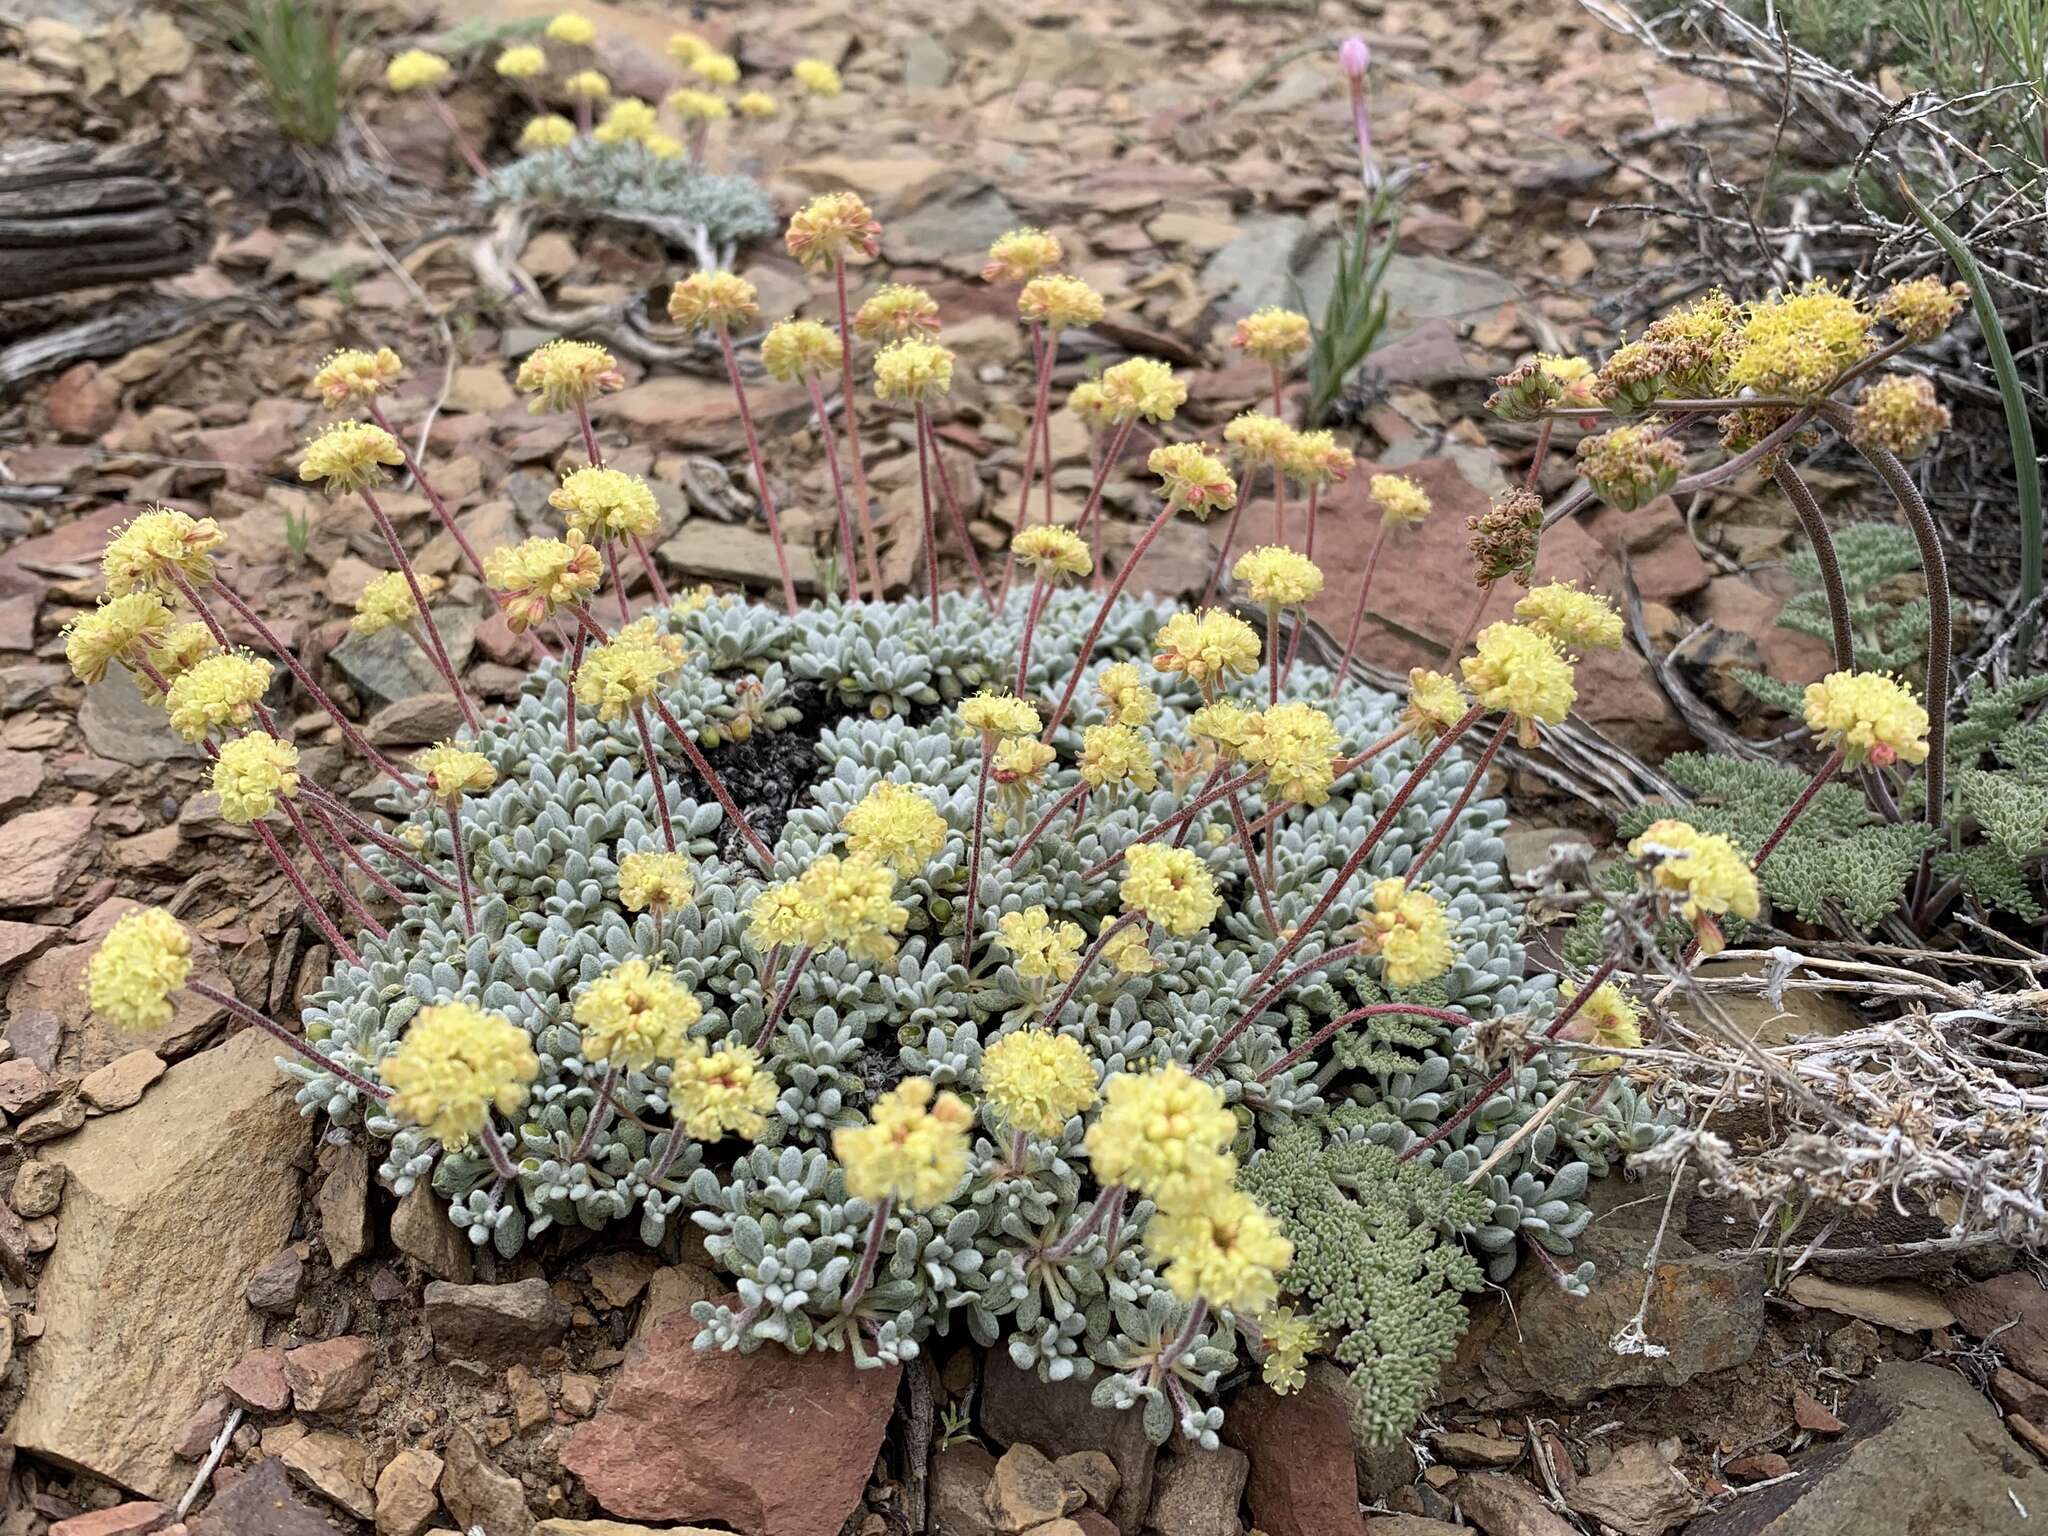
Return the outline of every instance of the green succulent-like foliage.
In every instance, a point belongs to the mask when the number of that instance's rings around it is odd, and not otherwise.
[[[473,195],[484,207],[530,203],[557,214],[605,216],[642,224],[668,236],[717,249],[774,233],[779,227],[773,203],[764,188],[750,176],[713,172],[682,157],[656,158],[637,143],[605,144],[585,138],[563,147],[527,154],[497,168],[477,184]]]
[[[339,1063],[373,1076],[422,1005],[463,997],[527,1027],[541,1068],[509,1149],[519,1177],[503,1188],[478,1148],[455,1154],[361,1102],[337,1076],[299,1065],[300,1102],[389,1143],[381,1175],[401,1192],[428,1182],[472,1241],[510,1255],[551,1227],[632,1223],[650,1246],[689,1220],[738,1295],[737,1305],[699,1305],[704,1348],[849,1348],[862,1363],[910,1358],[930,1335],[964,1334],[1053,1379],[1096,1377],[1101,1401],[1140,1409],[1149,1430],[1213,1442],[1221,1410],[1199,1402],[1234,1365],[1239,1329],[1225,1313],[1159,1382],[1144,1365],[1188,1315],[1145,1257],[1146,1202],[1057,1260],[1046,1253],[1095,1200],[1082,1115],[1011,1162],[1011,1136],[980,1096],[983,1047],[1011,1030],[1044,1022],[1045,994],[1018,976],[999,940],[999,917],[1034,904],[1095,933],[1120,910],[1116,876],[1085,873],[1184,803],[1189,788],[1164,769],[1157,791],[1099,791],[1009,869],[1029,821],[1074,783],[1081,730],[1103,719],[1092,677],[1118,660],[1148,666],[1164,606],[1127,598],[1111,614],[1048,776],[1022,817],[990,814],[971,968],[961,955],[978,754],[949,706],[981,686],[1014,684],[1026,594],[1001,613],[947,594],[935,625],[924,603],[820,604],[793,615],[731,599],[681,603],[661,618],[692,655],[664,700],[748,800],[774,848],[773,871],[754,869],[712,797],[671,746],[662,764],[678,841],[698,861],[695,899],[660,921],[618,905],[618,860],[662,845],[653,790],[634,729],[581,714],[576,751],[563,747],[566,693],[553,662],[475,740],[501,777],[462,809],[479,931],[471,939],[448,892],[428,890],[311,997],[303,1014],[309,1041]],[[1564,1052],[1541,1052],[1455,1132],[1406,1165],[1393,1160],[1467,1102],[1489,1070],[1474,1057],[1482,1025],[1555,1009],[1550,978],[1526,979],[1495,801],[1473,802],[1427,874],[1456,928],[1457,958],[1447,975],[1409,998],[1461,1011],[1472,1024],[1386,1019],[1260,1081],[1291,1047],[1334,1016],[1385,997],[1371,961],[1352,958],[1294,986],[1230,1045],[1212,1075],[1243,1126],[1238,1155],[1303,1246],[1287,1284],[1314,1305],[1374,1395],[1374,1434],[1412,1411],[1457,1327],[1457,1290],[1511,1272],[1525,1242],[1562,1255],[1586,1219],[1585,1176],[1656,1142],[1666,1127],[1625,1081],[1519,1143],[1471,1191],[1455,1188],[1556,1091],[1572,1067]],[[699,1036],[753,1042],[766,1019],[761,966],[745,917],[758,890],[843,847],[842,815],[885,778],[928,794],[949,829],[944,848],[895,890],[911,917],[894,960],[875,966],[826,949],[812,960],[764,1054],[781,1092],[758,1143],[672,1144],[665,1064],[619,1076],[619,1113],[576,1159],[606,1065],[584,1057],[571,1009],[579,987],[633,955],[670,967],[704,1004]],[[1099,965],[1052,1026],[1084,1045],[1101,1076],[1201,1057],[1239,1016],[1274,949],[1222,809],[1188,841],[1211,867],[1225,906],[1209,930],[1151,941],[1160,968],[1140,977]],[[831,1133],[862,1122],[875,1094],[917,1073],[978,1107],[968,1178],[946,1203],[890,1216],[875,1285],[842,1315],[873,1207],[847,1194]],[[1403,745],[1343,779],[1328,804],[1278,823],[1273,898],[1282,924],[1298,923],[1411,769],[1416,751]],[[1455,752],[1427,779],[1297,960],[1342,942],[1377,877],[1405,873],[1472,770]],[[1095,595],[1066,590],[1047,600],[1023,692],[1044,699],[1071,674]],[[1198,694],[1177,677],[1150,673],[1162,701],[1153,732],[1163,756],[1185,751]],[[1345,742],[1373,741],[1392,726],[1397,701],[1354,687],[1332,713]],[[453,857],[446,815],[392,801],[434,861]],[[1330,674],[1303,664],[1287,692],[1324,701]],[[1369,1245],[1337,1255],[1353,1226]]]

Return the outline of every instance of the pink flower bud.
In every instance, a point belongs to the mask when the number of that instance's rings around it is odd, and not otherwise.
[[[1339,48],[1339,64],[1344,73],[1353,80],[1361,80],[1369,70],[1371,56],[1369,47],[1363,38],[1355,35],[1345,39]]]

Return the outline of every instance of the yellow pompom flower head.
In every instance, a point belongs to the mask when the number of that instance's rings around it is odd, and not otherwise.
[[[1428,493],[1419,483],[1408,477],[1392,474],[1376,474],[1368,482],[1370,502],[1380,511],[1383,526],[1395,526],[1420,523],[1434,510]]]
[[[1711,956],[1726,946],[1718,920],[1727,914],[1754,920],[1760,911],[1760,890],[1751,862],[1730,840],[1671,818],[1653,823],[1627,845],[1631,858],[1655,861],[1650,874],[1654,889],[1682,898],[1678,913],[1692,925],[1700,954]]]
[[[1241,753],[1245,760],[1264,769],[1267,800],[1272,802],[1295,803],[1313,807],[1326,803],[1334,786],[1336,758],[1342,741],[1333,722],[1324,712],[1298,700],[1269,706],[1265,711],[1247,717]]]
[[[1457,682],[1445,674],[1415,667],[1409,673],[1410,689],[1408,702],[1401,716],[1401,725],[1424,746],[1453,729],[1471,708],[1471,703]]]
[[[780,382],[821,379],[838,371],[843,356],[839,336],[830,328],[813,320],[787,319],[771,327],[762,340],[761,349],[762,365],[771,376]]]
[[[1105,369],[1098,385],[1114,419],[1126,423],[1142,418],[1153,423],[1171,419],[1187,398],[1186,386],[1175,378],[1169,366],[1151,358],[1135,358]]]
[[[875,394],[882,400],[903,399],[915,405],[923,405],[950,392],[955,355],[948,349],[935,343],[907,338],[884,347],[874,358]]]
[[[117,529],[103,550],[101,565],[107,597],[116,598],[138,592],[152,592],[165,599],[183,594],[185,587],[202,588],[214,582],[213,553],[225,540],[214,518],[196,519],[179,510],[154,505]]]
[[[523,151],[530,152],[561,148],[573,143],[576,137],[576,127],[569,118],[554,113],[542,113],[530,118],[524,126],[518,141],[518,147]]]
[[[304,482],[320,482],[331,495],[359,491],[382,483],[389,469],[403,464],[404,458],[396,439],[382,428],[369,423],[351,421],[333,424],[305,448],[298,476]]]
[[[585,466],[570,471],[549,497],[549,505],[565,513],[568,528],[585,540],[599,542],[611,538],[649,538],[659,530],[659,507],[652,490],[642,478],[621,471]]]
[[[1158,715],[1159,703],[1157,695],[1145,684],[1137,665],[1121,661],[1105,668],[1097,675],[1096,686],[1097,694],[1112,723],[1136,727],[1148,725]]]
[[[191,943],[185,929],[164,908],[150,907],[126,912],[116,921],[87,963],[87,998],[93,1011],[124,1029],[142,1031],[162,1029],[171,1023],[175,1013],[169,994],[185,984],[191,970]]]
[[[560,338],[541,346],[523,361],[515,379],[519,391],[534,395],[531,411],[564,410],[583,407],[599,393],[622,389],[625,382],[610,351],[596,344]]]
[[[734,1135],[750,1140],[759,1138],[779,1098],[779,1087],[771,1071],[749,1045],[730,1039],[711,1050],[701,1038],[686,1038],[676,1054],[667,1091],[672,1113],[683,1134],[699,1142],[710,1142]],[[651,1182],[659,1183],[679,1143],[673,1137],[669,1148],[658,1161]]]
[[[1046,231],[1032,227],[1022,227],[999,236],[990,246],[980,275],[986,282],[1023,285],[1058,267],[1063,259],[1063,249],[1057,238]]]
[[[1875,318],[1861,301],[1820,279],[1748,306],[1727,376],[1734,387],[1807,402],[1824,398],[1844,372],[1867,357],[1876,344],[1872,334]]]
[[[310,387],[328,409],[333,410],[352,403],[368,402],[386,391],[404,370],[401,359],[390,347],[380,347],[373,353],[355,349],[342,349],[329,354],[313,377]]]
[[[655,108],[645,101],[635,97],[625,97],[613,102],[592,135],[597,142],[607,144],[644,143],[658,131],[658,118]]]
[[[1293,1261],[1293,1246],[1254,1198],[1228,1185],[1217,1185],[1181,1201],[1163,1203],[1145,1229],[1144,1242],[1170,1288],[1183,1301],[1203,1303],[1249,1317],[1271,1310],[1279,1301],[1279,1277]]]
[[[1517,601],[1515,614],[1566,654],[1591,649],[1611,649],[1620,646],[1624,634],[1620,615],[1601,595],[1580,591],[1568,581],[1534,588]]]
[[[450,1149],[463,1149],[480,1139],[503,1177],[512,1173],[491,1123],[491,1113],[512,1116],[526,1105],[540,1065],[526,1030],[497,1013],[461,1001],[422,1007],[396,1052],[379,1066],[380,1075],[393,1091],[389,1106],[392,1115],[418,1125]]]
[[[1276,546],[1265,546],[1248,552],[1239,558],[1232,569],[1233,578],[1244,585],[1252,601],[1273,611],[1282,607],[1305,605],[1321,593],[1324,584],[1322,572],[1313,562],[1294,550]]]
[[[646,1073],[657,1061],[674,1057],[683,1047],[684,1038],[704,1013],[700,1001],[668,970],[651,967],[643,958],[633,957],[620,962],[581,989],[571,1013],[581,1037],[582,1055],[606,1063],[608,1092],[623,1071]]]
[[[925,793],[912,787],[885,780],[875,784],[862,799],[847,809],[839,826],[847,834],[848,851],[888,866],[904,879],[925,870],[946,846],[948,826]]]
[[[838,97],[843,87],[839,71],[827,61],[815,58],[804,58],[796,61],[791,70],[792,79],[806,94],[823,98]]]
[[[1089,284],[1077,278],[1061,275],[1035,277],[1025,284],[1017,300],[1020,318],[1035,326],[1042,326],[1053,332],[1090,326],[1101,320],[1105,312],[1103,300]]]
[[[503,78],[522,81],[532,79],[543,73],[547,66],[546,53],[541,47],[531,44],[519,44],[508,47],[501,51],[494,62],[494,71]]]
[[[578,13],[566,11],[554,15],[547,24],[544,34],[548,40],[558,42],[571,47],[589,47],[596,39],[596,29],[590,21]]]
[[[245,651],[221,653],[198,661],[172,682],[166,698],[167,717],[173,731],[186,741],[198,743],[211,733],[249,725],[274,676],[271,664]]]
[[[1549,638],[1529,626],[1495,622],[1477,636],[1476,653],[1461,660],[1464,680],[1481,706],[1503,712],[1513,721],[1522,744],[1533,748],[1537,740],[1536,726],[1562,724],[1576,699],[1572,665]]]
[[[914,1210],[927,1210],[950,1199],[967,1174],[971,1113],[955,1094],[937,1092],[928,1078],[911,1076],[874,1102],[869,1125],[839,1129],[833,1135],[833,1153],[845,1170],[847,1193],[870,1203],[900,1202]]]
[[[666,98],[667,105],[686,123],[696,126],[730,118],[730,108],[723,98],[712,92],[684,86],[673,91]]]
[[[937,301],[923,288],[893,283],[885,285],[863,302],[853,319],[853,331],[860,339],[879,344],[936,333],[941,328]]]
[[[1312,340],[1311,326],[1306,316],[1283,308],[1269,307],[1254,312],[1238,321],[1232,337],[1232,345],[1276,368],[1287,366],[1308,349]]]
[[[741,117],[751,121],[759,121],[773,118],[778,115],[780,109],[775,97],[763,91],[753,90],[741,94],[737,99],[735,105]]]
[[[392,571],[371,579],[358,599],[350,626],[354,633],[370,635],[394,628],[410,631],[419,611],[412,584],[403,572]],[[431,598],[445,586],[441,578],[423,573],[416,576],[421,593]]]
[[[1036,905],[1002,915],[998,920],[999,946],[1011,956],[1011,964],[1019,978],[1029,985],[1035,997],[1043,998],[1047,983],[1071,981],[1078,969],[1085,933],[1076,923],[1052,920],[1045,906]]]
[[[1193,850],[1143,842],[1129,847],[1125,857],[1126,872],[1118,891],[1127,912],[1135,913],[1176,935],[1187,936],[1203,930],[1214,920],[1221,904],[1208,868]]]
[[[1230,1149],[1238,1133],[1238,1124],[1214,1087],[1172,1062],[1155,1071],[1112,1074],[1104,1089],[1102,1111],[1085,1136],[1085,1148],[1096,1177],[1103,1185],[1123,1185],[1165,1206],[1192,1207],[1212,1192],[1228,1188],[1236,1170]]]
[[[1148,793],[1158,785],[1157,768],[1152,744],[1139,730],[1127,725],[1106,723],[1089,726],[1084,732],[1079,770],[1082,783],[1091,789],[1129,785]]]
[[[757,293],[753,284],[733,273],[720,271],[699,271],[676,283],[669,299],[668,309],[671,319],[694,330],[726,331],[744,324],[759,314]]]
[[[1050,1139],[1059,1136],[1070,1120],[1094,1105],[1098,1096],[1097,1068],[1087,1049],[1077,1039],[1036,1028],[1022,1028],[1000,1038],[985,1049],[982,1061],[982,1088],[998,1117],[1020,1138],[1028,1134]]]
[[[517,634],[552,617],[560,608],[577,606],[600,585],[603,570],[600,552],[574,529],[566,539],[536,538],[490,552],[485,561],[487,584],[504,599],[502,607],[509,628]]]
[[[1042,580],[1056,582],[1067,576],[1084,577],[1093,571],[1093,560],[1084,541],[1071,530],[1055,525],[1035,525],[1019,532],[1012,538],[1012,549],[1020,562]]]
[[[800,263],[813,270],[828,269],[850,262],[873,259],[879,252],[878,240],[882,229],[865,203],[853,192],[841,192],[817,196],[790,219],[785,235],[786,248]]]
[[[134,668],[165,642],[172,629],[172,612],[154,592],[141,590],[103,601],[94,609],[73,620],[64,630],[66,658],[79,682],[90,685],[103,680],[111,663],[118,660]]]
[[[738,83],[740,72],[738,62],[731,55],[706,50],[690,61],[686,66],[693,75],[710,85],[720,87],[730,87]]]
[[[1372,909],[1360,919],[1362,952],[1381,961],[1383,978],[1389,988],[1408,989],[1435,980],[1448,972],[1455,960],[1448,914],[1438,899],[1424,892],[1410,889],[1402,880],[1389,878],[1375,882],[1371,891]]]
[[[595,69],[584,69],[571,74],[563,83],[563,91],[578,104],[579,115],[586,118],[592,104],[610,97],[611,84],[607,76]]]
[[[1582,439],[1576,450],[1580,468],[1595,494],[1619,511],[1636,511],[1669,491],[1685,468],[1686,456],[1680,443],[1665,432],[1662,424],[1653,418]]]
[[[1243,464],[1277,466],[1283,463],[1292,452],[1297,435],[1292,428],[1278,418],[1258,411],[1246,411],[1233,418],[1224,431],[1225,442],[1236,449]]]
[[[1189,511],[1202,521],[1219,511],[1227,511],[1236,505],[1237,488],[1221,459],[1197,443],[1163,445],[1148,456],[1147,469],[1161,479],[1161,493],[1169,511]]]
[[[291,744],[259,732],[238,736],[221,746],[212,771],[213,788],[219,797],[222,819],[234,825],[249,825],[268,816],[277,808],[278,800],[295,798],[299,790],[298,752]]]
[[[447,61],[439,56],[422,49],[409,49],[393,57],[387,66],[385,80],[387,88],[396,93],[408,93],[441,83],[451,74],[451,68]]]
[[[689,903],[695,889],[694,872],[688,859],[680,853],[668,852],[635,851],[624,855],[618,865],[618,888],[621,905],[631,912],[650,911],[658,918]]]
[[[1154,638],[1154,665],[1161,671],[1183,673],[1202,690],[1205,698],[1212,697],[1216,686],[1232,676],[1248,676],[1257,670],[1260,656],[1260,638],[1250,626],[1221,608],[1175,613]]]
[[[1881,767],[1900,762],[1917,765],[1928,760],[1930,715],[1910,688],[1889,674],[1870,672],[1835,672],[1804,690],[1804,717],[1820,744],[1841,753],[1844,764],[1853,769],[1868,763]]]
[[[1947,329],[1969,299],[1969,286],[1960,282],[1945,285],[1938,277],[1929,275],[1892,285],[1879,297],[1877,315],[1893,326],[1909,343],[1924,344],[1933,340]]]
[[[1618,1049],[1638,1049],[1642,1043],[1639,1010],[1615,982],[1603,982],[1579,1005],[1571,1018],[1556,1035],[1557,1039]],[[1579,1058],[1578,1072],[1590,1074],[1617,1070],[1625,1064],[1621,1056],[1606,1055]],[[1559,984],[1560,995],[1569,1003],[1578,997],[1579,987],[1568,980]]]

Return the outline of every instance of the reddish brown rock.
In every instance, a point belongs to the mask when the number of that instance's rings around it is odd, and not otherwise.
[[[361,1336],[342,1336],[312,1343],[285,1352],[281,1366],[298,1411],[309,1413],[338,1413],[353,1408],[370,1386],[375,1373],[376,1353],[373,1341]]]
[[[2010,1367],[2038,1381],[2048,1378],[2048,1295],[2027,1271],[2016,1271],[1949,1292],[1944,1298],[1961,1326],[1973,1336],[1985,1340],[1997,1329],[1996,1346]]]
[[[1223,1434],[1226,1441],[1247,1454],[1250,1464],[1246,1489],[1254,1524],[1270,1536],[1364,1536],[1366,1526],[1360,1511],[1352,1438],[1341,1372],[1318,1361],[1301,1390],[1282,1396],[1259,1384],[1243,1391],[1226,1411]]]
[[[1079,1451],[1098,1450],[1110,1456],[1122,1482],[1107,1512],[1124,1532],[1134,1532],[1141,1526],[1150,1498],[1158,1449],[1144,1435],[1140,1414],[1093,1405],[1091,1383],[1072,1380],[1045,1383],[1032,1371],[1019,1369],[1000,1351],[989,1354],[983,1366],[980,1412],[983,1431],[1000,1447],[1027,1443],[1056,1458]]]
[[[280,1413],[292,1405],[292,1392],[284,1370],[285,1350],[276,1346],[251,1351],[229,1369],[222,1381],[222,1387],[233,1401],[249,1411],[263,1414]]]
[[[590,413],[600,423],[626,425],[643,444],[714,450],[740,447],[744,438],[732,389],[707,377],[673,374],[656,377],[593,402]],[[749,401],[758,431],[769,437],[798,424],[809,412],[808,394],[800,384],[749,388]]]
[[[59,806],[19,814],[0,825],[0,896],[0,907],[40,908],[55,902],[93,852],[91,836],[96,811],[90,806]]]
[[[120,386],[118,381],[91,362],[82,362],[60,374],[47,392],[45,400],[51,426],[65,436],[88,439],[97,437],[113,425],[119,410]]]
[[[59,1521],[50,1527],[49,1536],[139,1536],[161,1529],[170,1519],[171,1511],[161,1503],[146,1501],[128,1503]]]
[[[844,1352],[791,1353],[771,1346],[750,1354],[694,1350],[699,1325],[684,1313],[666,1318],[633,1348],[604,1409],[571,1437],[560,1459],[606,1512],[636,1520],[717,1520],[751,1536],[834,1536],[860,1501],[895,1400],[901,1368],[858,1370]],[[774,1425],[774,1455],[762,1454],[762,1426]]]

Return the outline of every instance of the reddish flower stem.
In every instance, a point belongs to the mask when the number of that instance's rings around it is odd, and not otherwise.
[[[772,867],[773,855],[752,827],[692,738],[657,693],[652,701],[659,717],[677,741],[693,768],[709,787],[730,821],[739,829],[764,869]]]
[[[251,823],[271,856],[294,890],[315,926],[337,953],[350,963],[360,965],[360,956],[343,936],[318,902],[275,835],[261,819]]]
[[[1214,602],[1235,541],[1236,531],[1254,481],[1257,464],[1247,464],[1245,471],[1244,484],[1225,524],[1222,542],[1198,606],[1207,608]]]
[[[1425,868],[1441,848],[1482,782],[1513,727],[1513,716],[1504,716],[1474,765],[1470,775],[1435,833],[1411,865],[1403,884],[1412,889],[1420,878]]]
[[[188,979],[184,986],[185,990],[214,1003],[245,1023],[261,1029],[275,1038],[289,1049],[321,1069],[331,1073],[357,1091],[381,1104],[392,1098],[390,1090],[317,1053],[310,1042],[292,1032],[231,994],[202,981]]]
[[[995,600],[982,566],[969,529],[956,496],[925,406],[920,403],[915,410],[918,428],[928,448],[943,503],[962,546],[984,602],[993,611]]]
[[[279,795],[277,804],[330,888],[334,890],[354,920],[380,940],[389,939],[389,933],[366,908],[320,847],[313,833],[287,796]]]
[[[1037,622],[1047,590],[1044,574],[1035,570],[1022,635],[1015,692],[1021,697],[1026,693],[1028,668]]]
[[[1122,914],[1102,929],[1094,942],[1082,957],[1073,976],[1044,1017],[1047,1028],[1055,1028],[1061,1015],[1110,941],[1119,933],[1134,924],[1145,921],[1143,912],[1131,911]]]
[[[658,604],[665,608],[670,604],[670,594],[652,556],[641,535],[636,532],[628,534],[628,538],[649,579],[651,589]]]
[[[407,471],[426,497],[438,520],[449,534],[480,581],[487,581],[483,562],[440,495],[431,484],[406,441],[391,425],[373,396],[366,402],[368,411],[375,424],[389,435],[399,448]]]
[[[1149,547],[1175,514],[1176,508],[1169,502],[1148,526],[1133,548],[1130,555],[1119,567],[1107,590],[1082,644],[1077,660],[1058,705],[1043,731],[1041,741],[1049,743],[1068,710],[1113,605]]]
[[[840,542],[849,602],[859,602],[859,552],[838,455],[837,442],[817,378],[807,372],[805,382],[818,425],[834,495]]]
[[[840,1309],[842,1317],[851,1315],[873,1280],[894,1201],[892,1197],[886,1197],[876,1206],[859,1263]]]
[[[444,802],[450,820],[453,858],[457,874],[459,896],[465,922],[465,933],[472,939],[475,935],[475,921],[466,847],[459,810],[460,796],[450,796]]]
[[[619,612],[622,626],[631,622],[630,610],[625,589],[625,578],[618,552],[608,531],[599,530],[598,548],[611,576],[611,585]]]
[[[419,622],[428,641],[427,652],[430,660],[454,694],[463,717],[472,732],[481,732],[481,722],[455,672],[415,570],[394,528],[375,497],[366,486],[358,492],[370,510],[387,546],[405,579],[416,609]]]
[[[803,945],[796,953],[764,1019],[764,1023],[754,1039],[752,1047],[756,1053],[765,1052],[778,1024],[785,1014],[804,970],[814,951],[811,945]]]
[[[926,438],[922,423],[922,405],[917,406],[917,451],[919,486],[921,497],[924,559],[932,624],[936,627],[941,621],[936,522],[934,512]]]
[[[349,838],[344,836],[332,815],[325,807],[315,804],[310,807],[310,820],[324,831],[329,840],[354,867],[382,893],[401,908],[408,904],[409,898],[392,882],[374,868]]]
[[[1023,858],[1048,829],[1060,813],[1086,795],[1090,787],[1085,780],[1078,782],[1058,798],[1031,829],[1006,862],[1004,868],[1013,871],[1018,868]]]
[[[1083,878],[1090,880],[1099,878],[1122,859],[1130,846],[1152,841],[1176,826],[1189,822],[1207,808],[1257,781],[1266,771],[1262,768],[1255,768],[1217,785],[1213,783],[1192,802],[1135,837],[1127,847],[1084,872]]]
[[[789,565],[778,513],[766,469],[754,421],[728,328],[721,323],[715,329],[733,389],[758,491],[773,544],[787,611],[791,614],[798,612],[798,601]],[[853,408],[850,387],[846,407],[850,428]]]
[[[1203,1075],[1213,1068],[1227,1049],[1255,1019],[1263,1014],[1277,997],[1306,976],[1363,952],[1367,942],[1361,938],[1336,947],[1290,972],[1267,988],[1219,1038],[1216,1043],[1194,1068],[1196,1075]]]
[[[964,900],[963,967],[971,971],[976,934],[975,922],[984,835],[986,794],[990,778],[994,744],[993,733],[981,732],[981,751],[970,846],[969,875]]]
[[[853,356],[856,343],[850,320],[845,264],[843,257],[834,259],[834,275],[842,348],[841,362],[844,424],[853,482],[855,504],[860,514],[871,595],[877,602],[883,598],[884,588],[879,561],[877,537],[865,472],[856,415]]]
[[[476,178],[481,181],[489,177],[489,168],[483,161],[446,103],[436,94],[428,91],[427,98],[436,114],[447,129],[460,153]]]
[[[677,847],[672,827],[668,802],[660,765],[643,705],[634,703],[633,715],[643,748],[644,759],[651,779],[666,851],[674,853]]]
[[[1340,693],[1349,678],[1370,590],[1379,560],[1387,538],[1389,523],[1383,518],[1371,544],[1348,629],[1343,653],[1333,686],[1333,699]]]

